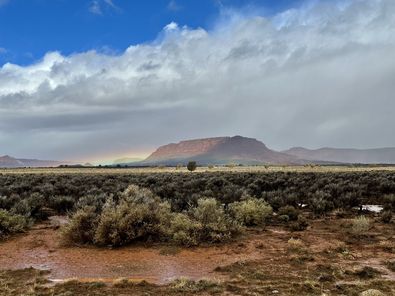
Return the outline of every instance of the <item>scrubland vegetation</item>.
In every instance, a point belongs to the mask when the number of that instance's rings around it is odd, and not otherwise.
[[[204,197],[215,198],[221,205],[239,201],[245,193],[251,196],[265,200],[276,210],[285,206],[293,206],[297,209],[306,204],[316,215],[321,215],[336,209],[342,209],[347,210],[363,204],[382,204],[391,210],[395,203],[395,172],[381,172],[317,173],[294,173],[290,172],[254,173],[212,172],[183,174],[185,173],[127,174],[67,174],[63,175],[53,174],[0,174],[0,208],[29,215],[33,218],[43,218],[39,215],[45,215],[43,208],[51,209],[57,213],[64,213],[74,209],[78,203],[93,200],[99,204],[104,202],[108,195],[113,195],[114,199],[118,199],[129,185],[136,185],[150,190],[161,199],[169,202],[173,210],[180,211],[186,210],[191,205],[197,205],[197,199]]]
[[[192,247],[241,243],[241,251],[249,235],[254,232],[265,233],[265,228],[280,227],[285,234],[280,248],[277,241],[256,243],[255,249],[267,252],[268,245],[273,252],[269,261],[242,262],[227,266],[220,267],[215,271],[231,278],[231,282],[194,281],[180,279],[166,286],[160,287],[144,283],[140,285],[126,281],[119,281],[112,286],[77,283],[57,285],[54,289],[42,288],[41,293],[31,295],[52,295],[58,293],[77,293],[87,289],[93,293],[87,295],[127,293],[132,290],[138,295],[153,293],[160,295],[202,295],[227,293],[231,295],[268,295],[280,288],[284,295],[321,295],[327,290],[340,289],[344,295],[387,295],[389,291],[395,291],[394,283],[378,279],[381,272],[369,268],[361,270],[329,265],[322,267],[318,262],[356,260],[356,252],[366,245],[387,255],[380,264],[390,271],[394,269],[394,262],[390,257],[395,251],[393,214],[395,210],[395,172],[387,171],[363,172],[213,172],[113,174],[0,174],[0,240],[4,240],[56,215],[68,215],[68,223],[59,229],[62,244],[65,248],[75,246],[120,247],[142,243],[146,246],[157,244],[188,248]],[[23,275],[21,282],[36,277],[36,281],[43,281],[44,275],[34,270],[25,270],[13,275]],[[362,205],[382,205],[382,213],[374,215],[362,210]],[[365,284],[333,284],[339,281],[347,282],[351,279],[365,277],[370,281]],[[0,292],[2,281],[7,283],[7,288],[16,285],[5,270],[0,276]],[[311,241],[318,239],[316,235],[321,236],[322,245],[329,244],[324,250],[311,249]],[[275,277],[271,263],[283,269],[282,278]],[[287,274],[287,268],[296,270],[296,276]]]
[[[169,202],[163,201],[149,190],[140,188],[135,185],[130,185],[120,196],[116,202],[112,196],[108,196],[101,207],[90,206],[86,205],[79,209],[71,218],[71,222],[62,230],[64,240],[68,243],[82,244],[87,243],[102,246],[119,246],[132,243],[136,241],[164,241],[189,246],[207,242],[211,243],[227,241],[235,235],[241,232],[244,226],[262,225],[272,212],[271,207],[261,200],[253,199],[249,197],[242,201],[229,204],[229,210],[225,210],[224,205],[219,204],[215,198],[201,198],[197,200],[197,204],[182,212],[173,211]]]
[[[308,224],[304,216],[299,214],[303,210],[309,210],[314,217],[321,217],[335,210],[340,215],[366,204],[379,204],[384,206],[382,221],[387,223],[391,221],[395,205],[395,172],[309,173],[274,172],[268,174],[256,173],[208,172],[187,174],[179,173],[92,175],[56,175],[42,174],[0,175],[0,236],[4,237],[25,230],[27,226],[35,221],[45,220],[48,216],[68,214],[72,216],[71,224],[63,231],[65,241],[83,244],[107,245],[118,246],[138,241],[165,241],[185,245],[195,245],[205,242],[217,242],[226,241],[242,231],[244,227],[264,225],[268,220],[272,220],[272,211],[276,212],[276,219],[287,224],[295,231],[305,229]],[[362,233],[369,226],[362,216],[353,227],[353,232]]]
[[[23,216],[17,214],[13,214],[5,210],[0,210],[0,239],[4,239],[5,238],[9,235],[20,232],[22,232],[27,228],[28,224],[28,220]]]

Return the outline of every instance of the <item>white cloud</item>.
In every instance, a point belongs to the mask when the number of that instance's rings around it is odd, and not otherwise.
[[[38,62],[29,66],[6,64],[0,69],[0,127],[3,153],[25,155],[36,151],[34,156],[49,158],[70,158],[76,155],[82,157],[95,153],[149,147],[186,138],[239,134],[256,137],[277,148],[286,148],[293,145],[320,146],[354,146],[358,147],[395,146],[393,134],[395,102],[393,96],[395,89],[395,2],[391,0],[379,0],[369,1],[356,0],[352,1],[317,3],[281,13],[270,19],[251,15],[231,15],[231,21],[222,21],[212,30],[181,28],[174,22],[166,26],[158,39],[151,43],[132,46],[119,55],[108,55],[92,51],[66,56],[56,52],[48,53]],[[22,137],[28,145],[20,145]]]
[[[170,23],[164,27],[164,30],[167,31],[171,31],[178,30],[179,28],[177,23],[173,22]]]
[[[106,8],[112,10],[116,10],[114,11],[120,12],[122,11],[114,2],[113,0],[92,0],[88,8],[90,12],[97,15],[103,15],[103,10],[104,12]]]
[[[89,11],[94,14],[98,15],[102,15],[102,11],[99,1],[94,0],[93,2],[92,0],[89,6]]]

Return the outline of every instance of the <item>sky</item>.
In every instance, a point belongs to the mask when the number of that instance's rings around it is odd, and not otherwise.
[[[273,149],[282,150],[293,146],[374,148],[395,146],[394,128],[395,124],[395,0],[255,0],[140,0],[0,0],[0,154],[26,158],[90,161],[147,155],[160,145],[185,139],[240,135],[257,138]]]

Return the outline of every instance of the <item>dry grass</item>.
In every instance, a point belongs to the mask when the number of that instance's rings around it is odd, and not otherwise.
[[[306,252],[307,249],[305,244],[302,240],[298,239],[297,239],[292,238],[288,240],[288,249],[290,252],[294,252],[301,253]]]
[[[371,223],[370,219],[365,217],[366,216],[361,216],[354,219],[353,218],[351,231],[352,235],[353,235],[357,237],[366,236],[371,227]]]

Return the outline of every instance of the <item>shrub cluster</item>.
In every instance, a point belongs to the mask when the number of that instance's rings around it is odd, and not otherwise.
[[[24,216],[13,214],[5,210],[0,210],[0,239],[3,239],[8,236],[12,234],[22,232],[26,229],[28,225],[28,221]]]
[[[218,200],[220,204],[228,204],[241,201],[245,194],[266,200],[271,207],[276,211],[283,207],[291,206],[297,209],[304,205],[316,215],[323,215],[335,209],[342,209],[346,210],[366,204],[383,204],[386,211],[395,212],[395,172],[387,171],[363,172],[328,172],[324,173],[276,172],[265,173],[259,172],[209,172],[194,174],[176,172],[169,173],[164,172],[153,174],[144,173],[134,174],[34,174],[6,174],[0,175],[0,208],[36,219],[45,219],[49,211],[60,214],[76,210],[80,199],[87,199],[86,196],[105,197],[113,194],[116,201],[120,194],[131,184],[150,189],[155,195],[168,202],[174,211],[181,212],[189,209],[191,205],[196,206],[199,199],[209,196]],[[295,219],[295,215],[284,214],[291,220]]]
[[[261,199],[253,198],[249,197],[244,200],[239,202],[235,202],[229,205],[229,209],[232,217],[239,223],[246,226],[253,226],[264,225],[266,221],[272,214],[272,209],[270,205],[265,201]]]
[[[220,241],[232,235],[230,229],[238,228],[227,221],[231,219],[239,227],[262,225],[273,209],[278,215],[280,221],[288,222],[292,230],[304,230],[307,226],[307,221],[299,215],[301,208],[309,210],[316,216],[322,216],[334,210],[338,213],[349,213],[352,208],[367,204],[379,204],[385,206],[381,218],[382,222],[391,223],[395,207],[395,171],[306,173],[294,172],[209,172],[189,174],[177,172],[170,173],[164,172],[152,174],[144,173],[132,174],[0,174],[0,210],[6,211],[8,215],[29,221],[43,220],[52,215],[70,213],[74,216],[70,229],[74,228],[74,233],[70,232],[71,240],[83,243],[108,244],[118,245],[128,243],[124,236],[138,240],[146,240],[152,237],[171,240],[182,244],[193,245],[205,239],[212,241]],[[153,200],[148,206],[128,197],[126,189],[131,183],[152,192],[144,194]],[[225,217],[222,221],[202,223],[199,210],[202,208],[208,209],[217,208],[216,217]],[[135,233],[125,225],[125,219],[133,225],[141,225],[143,234]],[[162,229],[157,229],[166,213],[172,217]],[[112,233],[109,229],[115,227],[117,234]],[[90,225],[90,227],[79,227],[79,225]],[[153,204],[158,207],[155,213]],[[228,231],[223,230],[225,224]]]
[[[283,206],[285,207],[281,207],[278,211],[278,214],[281,220],[282,220],[285,222],[298,220],[299,212],[295,207],[291,206]]]
[[[199,198],[196,206],[191,206],[187,211],[177,212],[172,210],[168,201],[164,201],[147,189],[141,188],[135,185],[130,185],[116,200],[113,195],[108,197],[101,208],[90,205],[86,203],[72,215],[70,223],[62,229],[63,238],[66,243],[83,244],[92,244],[100,246],[120,246],[138,241],[164,241],[182,245],[191,246],[203,243],[213,243],[226,241],[242,232],[244,226],[263,225],[265,221],[272,213],[271,207],[265,202],[251,197],[243,201],[229,204],[228,210],[214,198]]]

